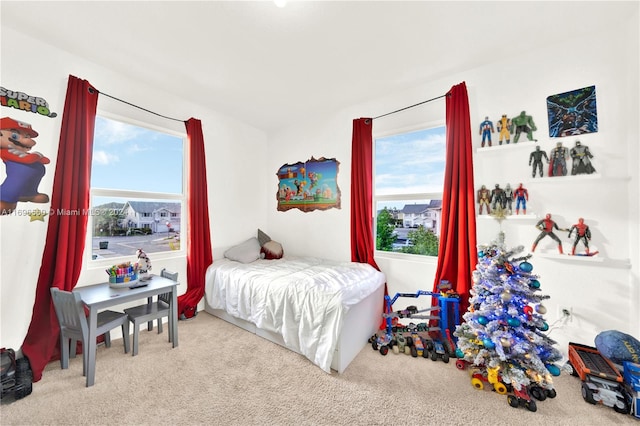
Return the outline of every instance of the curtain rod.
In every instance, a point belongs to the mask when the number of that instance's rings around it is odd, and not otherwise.
[[[439,99],[450,95],[447,92],[446,94],[427,100],[423,101],[419,103],[402,108],[397,110],[380,115],[372,118],[371,120],[374,120],[380,118],[400,112],[420,105]]]
[[[184,123],[186,123],[186,121],[184,120],[178,119],[160,114],[150,110],[131,103],[115,97],[106,93],[99,91],[95,89],[98,93],[105,96],[115,100],[126,104],[144,111],[155,115],[163,118],[167,119]]]

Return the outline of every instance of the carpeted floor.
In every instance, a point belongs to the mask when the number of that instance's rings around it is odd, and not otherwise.
[[[390,353],[385,357],[366,346],[342,375],[325,373],[302,357],[201,311],[194,320],[179,322],[179,347],[172,349],[167,340],[167,333],[141,331],[140,351],[137,357],[123,354],[122,340],[115,340],[111,348],[98,347],[96,385],[87,389],[82,374],[82,357],[72,360],[69,370],[61,370],[58,362],[52,362],[45,369],[42,380],[33,384],[33,393],[24,399],[12,402],[5,400],[0,407],[0,424],[5,425],[64,425],[97,424],[148,425],[204,424],[211,425],[508,425],[516,423],[538,425],[583,425],[640,424],[634,417],[617,413],[609,407],[589,405],[582,399],[579,379],[564,373],[554,380],[558,397],[537,402],[537,412],[509,407],[506,396],[487,390],[476,390],[471,386],[468,372],[457,370],[454,364]]]

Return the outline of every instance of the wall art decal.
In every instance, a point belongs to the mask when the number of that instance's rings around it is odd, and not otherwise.
[[[30,95],[20,91],[15,91],[7,89],[4,87],[0,87],[0,105],[20,110],[39,114],[48,117],[53,118],[57,117],[57,113],[51,111],[48,103],[44,98]]]
[[[337,178],[339,163],[336,159],[316,159],[312,157],[308,161],[282,165],[277,173],[279,181],[277,195],[277,211],[285,211],[296,208],[306,212],[317,210],[326,210],[332,208],[340,208],[340,190],[337,184]]]
[[[34,130],[30,124],[22,122],[10,117],[1,117],[0,122],[0,157],[5,165],[6,175],[0,187],[0,215],[6,215],[14,213],[18,202],[49,203],[49,195],[38,192],[38,187],[42,178],[45,174],[45,165],[50,163],[50,159],[39,152],[30,150],[36,145],[35,139],[39,133]]]
[[[547,97],[547,106],[550,137],[558,137],[573,136],[588,133],[593,133],[598,131],[598,126],[596,102],[596,90],[595,86],[590,86],[579,89],[554,95]]]

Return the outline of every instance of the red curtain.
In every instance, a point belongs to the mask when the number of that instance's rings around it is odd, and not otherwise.
[[[205,155],[201,121],[192,117],[186,123],[190,157],[188,184],[188,214],[189,228],[187,242],[187,292],[178,298],[178,314],[182,319],[190,318],[196,314],[197,305],[204,294],[206,268],[213,262],[210,234]]]
[[[75,287],[81,271],[88,216],[84,214],[74,215],[59,215],[52,213],[49,217],[45,246],[38,278],[31,322],[22,347],[23,354],[29,359],[33,372],[33,381],[40,381],[45,366],[55,356],[59,335],[59,327],[54,308],[51,301],[50,288],[55,287],[69,291]],[[88,210],[90,199],[90,176],[92,160],[92,150],[98,93],[88,82],[70,75],[66,94],[51,201],[51,212],[67,210],[84,212]]]
[[[368,118],[353,119],[352,144],[351,182],[351,260],[354,262],[367,263],[380,270],[374,259],[375,243],[373,239],[372,188],[372,170],[373,166],[372,155],[373,148],[372,133],[372,119]],[[383,312],[387,311],[386,301],[382,300]],[[385,282],[384,295],[388,296],[387,284]],[[381,328],[387,325],[382,319]]]
[[[375,246],[373,241],[372,212],[372,119],[368,118],[353,119],[352,146],[351,182],[351,258],[352,262],[368,263],[379,270],[373,255]]]
[[[471,275],[477,264],[476,235],[472,149],[468,97],[465,81],[455,86],[447,93],[446,104],[446,165],[442,207],[443,205],[438,262],[433,291],[437,293],[437,286],[441,279],[449,280],[460,296],[460,311],[465,312],[468,306],[469,292],[472,285]]]

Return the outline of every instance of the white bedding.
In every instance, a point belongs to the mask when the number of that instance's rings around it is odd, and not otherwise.
[[[232,316],[251,322],[261,329],[277,333],[283,337],[286,347],[301,354],[325,371],[329,373],[333,355],[343,324],[343,319],[350,308],[382,286],[386,279],[384,274],[367,264],[348,262],[337,262],[313,257],[287,257],[277,260],[258,260],[245,264],[223,258],[214,262],[206,272],[205,297],[208,304],[215,309],[222,309]]]

